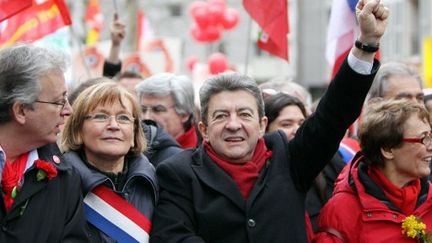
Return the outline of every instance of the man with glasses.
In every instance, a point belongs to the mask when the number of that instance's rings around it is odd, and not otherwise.
[[[153,120],[173,137],[179,143],[182,148],[196,148],[200,140],[196,131],[195,123],[196,123],[194,114],[195,110],[194,97],[194,88],[192,82],[187,76],[177,75],[170,73],[161,73],[152,76],[139,83],[136,88],[143,114],[144,120]]]
[[[399,99],[404,98],[413,100],[423,104],[424,94],[422,88],[422,81],[418,73],[405,64],[397,62],[388,62],[390,63],[383,64],[379,71],[378,71],[373,84],[368,94],[367,99],[368,101],[374,98],[378,97],[386,99],[394,98]]]
[[[80,187],[80,179],[77,173],[63,162],[63,158],[56,144],[57,136],[65,121],[65,117],[71,114],[72,110],[67,98],[67,91],[64,78],[65,64],[64,56],[58,52],[52,51],[29,44],[20,44],[9,48],[1,49],[0,54],[0,142],[1,149],[4,154],[4,162],[0,169],[1,178],[0,215],[0,242],[85,242],[87,238],[84,229],[85,224]]]

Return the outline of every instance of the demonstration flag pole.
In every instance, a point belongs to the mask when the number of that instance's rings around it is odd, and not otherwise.
[[[117,13],[118,16],[119,11],[118,13],[118,8],[117,1],[115,0],[113,0],[113,4],[115,13]]]
[[[248,72],[249,60],[250,51],[251,41],[252,23],[252,19],[250,16],[249,19],[247,29],[247,36],[246,51],[245,60],[244,69],[244,73],[246,76]]]

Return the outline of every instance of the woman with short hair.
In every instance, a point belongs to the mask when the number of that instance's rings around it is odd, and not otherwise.
[[[316,242],[432,242],[424,241],[432,228],[432,189],[427,178],[430,173],[430,163],[432,156],[432,136],[429,115],[423,105],[406,99],[397,100],[377,101],[369,105],[363,116],[359,135],[361,150],[354,158],[350,165],[341,174],[335,187],[335,193],[323,209],[320,215],[318,224],[320,231],[317,235]]]
[[[65,126],[62,136],[62,147],[66,152],[64,157],[80,172],[87,220],[89,224],[89,237],[92,242],[133,242],[144,242],[148,241],[152,215],[158,196],[158,188],[155,176],[155,170],[146,157],[142,154],[147,145],[140,122],[140,107],[133,94],[115,82],[102,82],[91,86],[78,95],[73,105],[74,112],[69,118]]]

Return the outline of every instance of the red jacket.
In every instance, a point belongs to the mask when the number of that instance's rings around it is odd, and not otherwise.
[[[401,226],[402,222],[408,215],[399,212],[385,196],[378,186],[373,182],[367,174],[367,165],[362,162],[362,155],[358,153],[351,164],[350,163],[340,175],[336,184],[334,194],[322,210],[318,222],[319,231],[316,235],[314,242],[354,242],[359,243],[364,242],[368,243],[385,242],[397,243],[406,242],[417,242],[415,239],[409,238],[401,233]],[[416,208],[412,214],[420,218],[427,227],[427,231],[432,232],[432,195],[430,183],[426,178],[421,178],[421,191],[418,196]]]

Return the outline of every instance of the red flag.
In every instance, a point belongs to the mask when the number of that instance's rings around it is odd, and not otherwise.
[[[92,45],[96,43],[99,39],[99,37],[101,30],[103,26],[103,16],[101,12],[100,3],[99,5],[99,0],[90,0],[87,7],[86,13],[84,18],[89,27],[86,42],[87,45]]]
[[[144,48],[144,42],[155,38],[155,35],[152,27],[148,19],[143,11],[138,11],[137,15],[137,33],[138,41],[137,39],[138,46],[137,50],[143,50]]]
[[[1,0],[0,3],[0,22],[18,13],[23,10],[32,6],[32,0],[19,0],[21,1],[13,0]]]
[[[262,28],[262,32],[257,43],[260,48],[272,54],[282,58],[288,61],[288,43],[287,36],[289,31],[288,22],[288,17],[287,10],[288,12],[287,0],[243,0],[243,4],[246,10],[249,14],[258,24]]]
[[[1,22],[0,25],[0,48],[10,46],[19,41],[27,42],[34,41],[43,37],[46,35],[51,33],[64,26],[71,24],[70,16],[66,5],[63,0],[48,0],[40,4],[33,2],[32,7],[26,9],[8,19]]]

